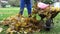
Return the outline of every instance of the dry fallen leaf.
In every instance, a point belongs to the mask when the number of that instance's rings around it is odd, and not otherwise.
[[[4,31],[3,30],[3,28],[0,28],[0,32]]]

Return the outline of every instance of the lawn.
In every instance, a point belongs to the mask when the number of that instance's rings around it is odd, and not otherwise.
[[[20,10],[19,8],[0,8],[0,21],[4,19],[5,18],[18,14]],[[36,34],[60,34],[60,14],[58,14],[54,19],[54,26],[51,30],[50,32],[47,32],[43,30],[44,31],[38,32],[33,33]],[[9,26],[5,26],[1,25],[0,26],[1,27],[4,29],[0,34],[5,34],[6,30],[8,27]],[[25,8],[23,16],[24,15],[26,18],[27,16],[27,10]]]

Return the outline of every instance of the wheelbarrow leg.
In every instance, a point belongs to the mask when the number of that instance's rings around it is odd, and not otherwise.
[[[46,22],[46,26],[45,27],[46,31],[50,31],[52,22],[51,18],[50,20],[49,18]]]

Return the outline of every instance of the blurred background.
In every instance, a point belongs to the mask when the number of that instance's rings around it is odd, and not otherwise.
[[[0,21],[4,19],[5,18],[9,17],[18,13],[20,9],[19,5],[20,6],[19,2],[20,4],[20,0],[0,0]]]
[[[19,7],[19,0],[0,0],[0,7]]]
[[[20,3],[20,0],[0,0],[0,7],[19,7]],[[39,0],[42,2],[47,3],[51,3],[52,4],[54,2],[60,2],[60,0]],[[32,0],[32,4],[34,1],[35,0]]]
[[[20,3],[20,0],[0,0],[0,7],[19,7]],[[47,3],[51,3],[52,4],[54,2],[59,2],[60,0],[39,0],[42,2]],[[35,0],[32,0],[32,4],[34,1]]]

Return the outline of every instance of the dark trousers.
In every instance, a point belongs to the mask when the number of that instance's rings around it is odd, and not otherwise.
[[[22,15],[24,10],[25,5],[26,5],[28,12],[28,14],[31,14],[31,10],[32,6],[31,7],[32,3],[31,5],[31,0],[20,0],[20,13],[18,13]]]

